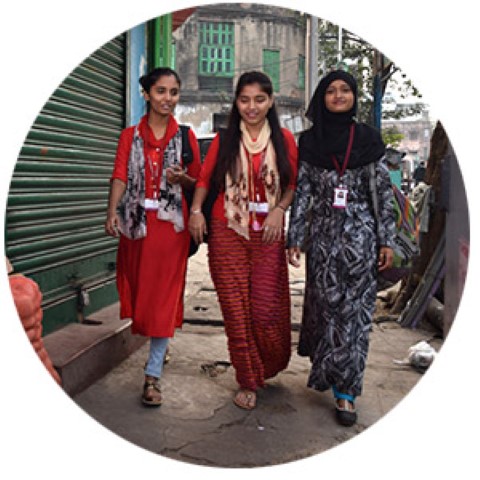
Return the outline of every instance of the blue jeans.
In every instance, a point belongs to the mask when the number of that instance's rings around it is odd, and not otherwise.
[[[145,375],[151,376],[160,379],[163,369],[164,360],[166,352],[168,346],[169,338],[157,337],[151,337],[150,342],[150,351],[148,360],[145,369]]]

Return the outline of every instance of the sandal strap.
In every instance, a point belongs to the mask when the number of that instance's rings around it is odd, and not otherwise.
[[[341,398],[336,398],[335,400],[336,408],[337,410],[345,412],[351,412],[353,413],[357,411],[353,402],[347,399],[343,399],[344,400],[348,400],[346,401],[350,403],[348,404],[347,402],[343,407],[339,405],[339,400],[342,400]],[[351,408],[350,406],[351,404]]]
[[[353,404],[355,401],[355,396],[338,391],[336,387],[334,385],[332,388],[334,396],[337,399],[342,399],[347,400],[351,403]]]
[[[149,389],[154,389],[158,392],[161,393],[161,388],[159,382],[156,380],[146,380],[144,384],[144,391],[146,391]]]

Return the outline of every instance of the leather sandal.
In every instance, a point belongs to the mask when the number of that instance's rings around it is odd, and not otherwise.
[[[160,406],[162,403],[161,389],[159,384],[158,379],[153,378],[151,379],[146,379],[143,388],[142,401],[144,405],[151,406]]]

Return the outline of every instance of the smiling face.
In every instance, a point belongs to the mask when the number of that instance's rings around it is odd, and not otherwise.
[[[327,109],[328,110],[333,113],[342,113],[350,111],[354,107],[355,96],[350,86],[344,81],[339,79],[333,81],[326,89],[324,101]]]
[[[167,116],[174,112],[175,107],[179,100],[180,91],[180,87],[174,75],[163,75],[153,84],[148,93],[144,91],[144,99],[150,103],[150,113],[156,114],[162,116]]]
[[[262,127],[269,110],[273,104],[273,98],[263,91],[258,83],[252,83],[254,84],[245,85],[237,96],[236,103],[239,113],[243,121],[246,123],[247,127],[256,128],[256,127],[261,128]]]

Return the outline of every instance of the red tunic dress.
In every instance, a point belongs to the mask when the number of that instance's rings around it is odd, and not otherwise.
[[[158,220],[156,211],[146,211],[147,236],[141,239],[131,240],[121,235],[117,255],[117,286],[120,303],[120,318],[132,318],[132,332],[150,337],[172,337],[176,328],[181,327],[183,320],[183,300],[190,236],[187,227],[181,232],[175,232],[173,224],[168,221]],[[139,132],[144,141],[144,156],[159,164],[159,171],[161,176],[164,150],[179,128],[172,115],[169,121],[164,138],[157,140],[147,122],[147,117],[143,117],[139,126]],[[114,169],[111,179],[118,179],[127,183],[128,162],[135,126],[122,130],[118,145]],[[198,143],[191,128],[188,135],[193,155],[193,160],[188,167],[188,175],[197,179],[201,167]],[[149,162],[146,162],[146,198],[151,198],[153,190]],[[183,198],[183,211],[185,227],[188,223],[188,207]]]

